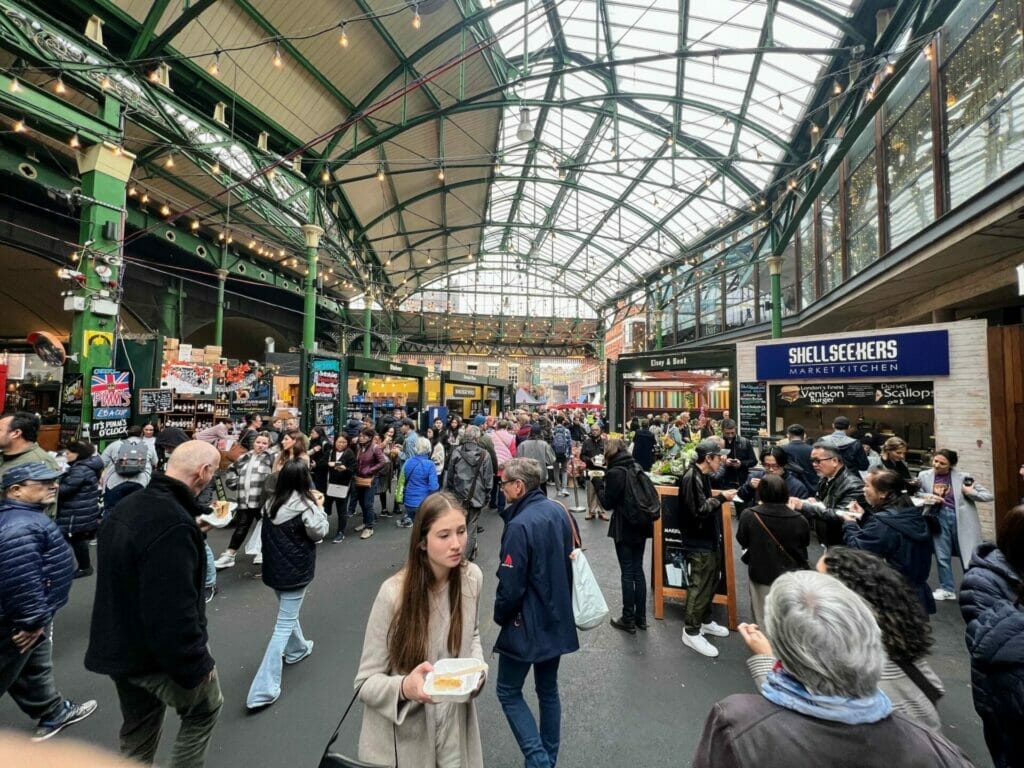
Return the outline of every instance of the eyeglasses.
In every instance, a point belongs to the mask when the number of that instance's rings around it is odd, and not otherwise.
[[[836,461],[836,457],[827,457],[823,458],[811,458],[811,464],[818,464],[824,461]]]
[[[59,479],[54,479],[52,480],[26,480],[17,484],[24,485],[37,485],[45,487],[58,487],[60,483]]]

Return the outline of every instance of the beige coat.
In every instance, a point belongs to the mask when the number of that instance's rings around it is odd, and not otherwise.
[[[373,605],[366,630],[361,660],[354,685],[363,684],[359,697],[365,706],[359,742],[359,760],[394,766],[397,739],[397,765],[403,768],[436,768],[437,706],[398,701],[402,675],[389,673],[387,643],[388,632],[400,598],[403,575],[399,573],[384,582]],[[459,657],[483,658],[478,623],[478,606],[482,583],[482,573],[476,564],[469,563],[464,567],[462,589],[463,631]],[[456,764],[464,768],[483,768],[482,750],[475,701],[451,706],[460,738],[460,752]],[[428,641],[429,661],[434,662],[449,655],[444,649],[449,629],[447,592],[437,606],[438,611],[432,611]]]

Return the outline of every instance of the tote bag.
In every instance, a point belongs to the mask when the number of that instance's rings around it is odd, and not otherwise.
[[[335,498],[344,499],[348,496],[350,485],[335,483],[328,483],[326,490],[326,495],[330,498]]]
[[[573,573],[572,601],[575,624],[579,630],[590,630],[601,625],[610,612],[605,599],[581,546],[581,542],[571,516],[566,510],[573,536],[574,549],[570,554]]]

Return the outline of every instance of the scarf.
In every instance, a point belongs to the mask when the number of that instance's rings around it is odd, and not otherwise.
[[[762,686],[761,693],[768,700],[782,707],[814,718],[851,725],[873,723],[888,717],[892,711],[892,703],[884,692],[877,690],[871,695],[863,698],[851,698],[814,694],[808,691],[805,686],[789,674],[777,664]]]

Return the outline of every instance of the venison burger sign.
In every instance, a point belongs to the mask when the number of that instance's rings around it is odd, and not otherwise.
[[[950,375],[948,330],[930,331],[886,334],[867,337],[849,337],[836,339],[762,345],[756,349],[757,379],[762,380],[833,378],[850,378],[935,375]]]

